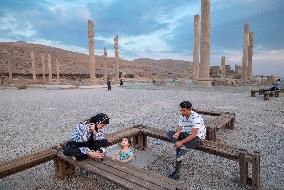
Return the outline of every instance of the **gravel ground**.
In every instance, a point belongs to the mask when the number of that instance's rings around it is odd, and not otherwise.
[[[272,98],[268,101],[263,101],[263,96],[250,97],[250,91],[244,88],[222,88],[181,90],[177,89],[168,90],[164,89],[151,90],[114,88],[110,93],[105,88],[94,89],[46,90],[47,89],[30,88],[23,90],[11,89],[0,89],[0,136],[1,140],[0,149],[0,162],[51,146],[68,138],[73,130],[76,122],[85,119],[98,112],[106,112],[111,118],[111,122],[105,130],[111,132],[140,123],[160,128],[170,129],[177,125],[177,120],[179,113],[179,103],[184,100],[190,100],[196,108],[217,111],[226,111],[235,112],[237,116],[235,130],[222,130],[218,133],[218,137],[227,143],[250,151],[257,150],[261,151],[261,189],[284,189],[284,150],[283,146],[284,126],[284,97],[281,93],[280,98]],[[239,170],[238,163],[195,150],[190,150],[183,164],[183,171],[182,180],[188,185],[188,189],[241,189],[239,185]],[[68,180],[58,180],[53,177],[54,171],[53,162],[49,162],[0,180],[0,189],[120,189],[113,184],[91,174],[86,177],[80,176],[78,171],[78,176]],[[145,169],[167,176],[174,167],[174,150],[172,145],[155,139],[149,139],[151,151],[157,151],[158,158]],[[206,121],[213,119],[204,115]]]

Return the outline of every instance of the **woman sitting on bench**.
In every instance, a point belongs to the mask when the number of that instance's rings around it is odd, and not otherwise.
[[[109,117],[105,114],[103,112],[92,117],[88,120],[87,121],[76,124],[76,127],[71,137],[70,141],[68,141],[64,149],[63,153],[67,156],[71,156],[75,160],[83,160],[89,157],[89,158],[94,159],[103,159],[104,155],[104,147],[106,147],[108,143],[107,139],[104,138],[104,133],[103,135],[102,129],[106,127],[107,124],[109,124]]]

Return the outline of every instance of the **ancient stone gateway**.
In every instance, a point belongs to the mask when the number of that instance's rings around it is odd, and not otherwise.
[[[213,84],[211,84],[210,73],[210,0],[201,0],[201,27],[200,46],[200,64],[199,77],[198,84],[209,87]]]
[[[30,54],[31,56],[32,70],[32,75],[34,82],[36,79],[36,72],[35,63],[34,50],[32,50]]]
[[[96,71],[95,64],[94,47],[94,24],[92,20],[90,18],[88,21],[88,36],[89,52],[89,56],[90,72],[90,77],[91,81],[94,81],[96,78]]]
[[[118,39],[118,35],[116,35],[114,39],[114,45],[115,61],[115,81],[117,81],[118,83],[119,79],[119,66],[120,68],[119,63],[119,50]]]
[[[199,22],[200,18],[199,15],[195,15],[194,18],[194,41],[193,58],[193,81],[196,82],[199,78],[199,53],[200,55],[199,46]]]
[[[254,40],[254,32],[249,32],[249,40],[248,55],[248,70],[247,75],[248,79],[251,79],[252,77],[252,58],[253,54]]]
[[[247,82],[248,70],[248,46],[249,30],[249,24],[245,24],[244,27],[244,32],[243,45],[243,49],[242,66],[242,72],[241,77],[242,83],[243,83]]]
[[[104,79],[106,82],[107,78],[107,67],[108,61],[107,54],[107,50],[108,49],[104,48]]]
[[[44,83],[46,83],[45,68],[44,55],[42,52],[41,56],[42,68],[43,84]]]

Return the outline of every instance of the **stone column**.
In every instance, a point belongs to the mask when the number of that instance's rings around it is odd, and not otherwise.
[[[32,70],[32,74],[34,82],[36,79],[36,72],[35,63],[34,50],[31,50],[30,54],[31,56]]]
[[[221,78],[226,78],[226,74],[225,65],[225,56],[222,56],[221,61]]]
[[[248,46],[249,30],[249,26],[250,25],[246,24],[244,26],[244,33],[243,46],[243,50],[242,65],[242,69],[241,80],[243,83],[247,82],[247,75],[248,71],[247,73],[248,67]]]
[[[254,32],[249,32],[249,40],[248,55],[248,71],[247,75],[248,79],[251,79],[252,77],[252,58],[253,54],[254,40]]]
[[[107,67],[108,61],[107,54],[107,50],[108,49],[104,48],[104,79],[106,82],[107,78]]]
[[[118,39],[118,35],[116,35],[116,37],[114,39],[114,45],[115,61],[115,81],[117,81],[118,83],[119,79],[119,50]]]
[[[52,72],[51,61],[51,57],[49,53],[48,56],[48,76],[49,74],[48,82],[52,82]]]
[[[193,81],[197,82],[197,81],[199,78],[199,58],[200,54],[199,47],[199,22],[200,18],[199,15],[195,15],[194,18],[194,41],[193,58]]]
[[[10,54],[7,54],[8,58],[8,69],[9,81],[11,82],[13,80],[12,73],[12,66],[10,56]]]
[[[198,84],[209,87],[213,84],[211,84],[210,73],[210,0],[201,0],[201,27],[200,46],[200,60],[199,77]]]
[[[56,59],[56,70],[57,78],[57,82],[60,82],[60,74],[59,76],[60,72],[60,66],[58,62],[58,59]]]
[[[45,68],[44,55],[42,52],[41,56],[42,68],[43,84],[44,83],[46,83]]]
[[[95,64],[94,47],[94,24],[92,20],[90,18],[88,21],[88,38],[89,42],[88,40],[89,48],[89,55],[90,71],[90,77],[91,81],[94,81],[96,78],[96,69]]]

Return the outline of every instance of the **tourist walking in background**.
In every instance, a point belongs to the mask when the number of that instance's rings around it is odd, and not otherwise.
[[[120,87],[123,87],[124,82],[123,79],[120,79]]]
[[[111,89],[111,82],[109,78],[107,80],[108,91],[112,90]]]

